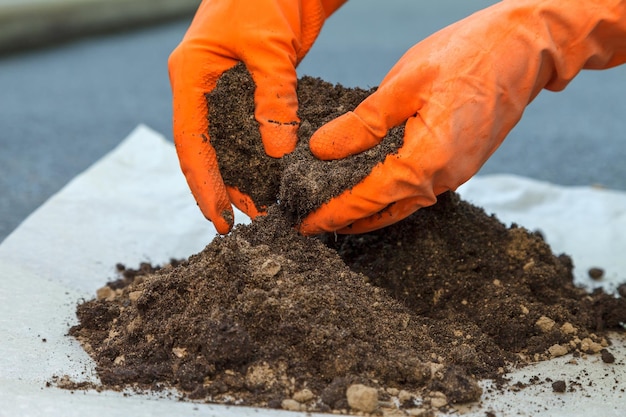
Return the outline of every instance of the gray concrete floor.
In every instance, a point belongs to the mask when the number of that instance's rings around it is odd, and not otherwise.
[[[171,138],[171,99],[166,64],[167,58],[186,30],[188,19],[139,30],[78,40],[51,48],[0,57],[0,231],[1,241],[35,209],[70,180],[113,148],[139,123],[144,123]],[[626,82],[626,66],[607,71],[582,73],[562,94],[545,92],[528,108],[524,118],[480,173],[512,173],[566,185],[600,184],[612,188],[626,190]],[[434,31],[494,2],[484,0],[471,2],[448,0],[426,3],[407,0],[384,3],[374,0],[353,0],[328,21],[318,41],[299,69],[300,74],[314,75],[349,86],[375,86],[407,48]]]

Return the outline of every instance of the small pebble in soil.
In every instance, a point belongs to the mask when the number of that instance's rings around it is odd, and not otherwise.
[[[304,411],[301,404],[297,401],[292,399],[284,399],[281,404],[282,409],[290,411]]]
[[[602,279],[604,276],[604,269],[595,267],[593,267],[588,270],[588,274],[590,278],[597,281]]]
[[[293,399],[300,403],[305,403],[313,399],[314,395],[312,391],[308,389],[304,389],[302,390],[297,392],[293,394]]]
[[[431,392],[431,397],[430,402],[432,407],[436,408],[440,408],[444,407],[448,404],[448,400],[445,394],[441,392],[433,392],[432,394]]]
[[[408,415],[414,417],[434,417],[435,415],[433,411],[433,410],[426,409],[422,408],[413,408],[405,410]]]
[[[569,335],[578,333],[577,332],[577,330],[571,323],[567,322],[563,324],[560,329],[562,333]]]
[[[602,344],[594,341],[590,338],[583,338],[580,345],[580,349],[582,352],[589,353],[599,353],[603,348]]]
[[[548,349],[548,351],[551,357],[558,357],[566,355],[568,352],[568,350],[566,346],[558,344],[555,344]]]
[[[348,403],[352,409],[365,412],[366,413],[371,413],[375,411],[378,406],[378,393],[376,389],[362,384],[354,384],[349,386],[346,393]]]
[[[566,390],[566,385],[565,381],[561,380],[560,380],[553,382],[552,385],[553,392],[562,393],[564,393]]]
[[[551,331],[555,324],[555,321],[550,318],[545,316],[541,316],[537,321],[535,324],[542,332],[547,333]]]
[[[609,351],[606,349],[602,349],[600,352],[602,361],[605,363],[613,363],[615,362],[615,358],[613,354]]]

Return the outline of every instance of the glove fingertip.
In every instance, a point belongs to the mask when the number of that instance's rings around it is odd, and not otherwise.
[[[300,121],[282,122],[270,120],[260,124],[259,129],[266,154],[271,157],[276,158],[280,158],[287,154],[291,153],[295,148],[298,140],[297,133]]]
[[[253,220],[258,216],[267,214],[267,207],[263,206],[257,207],[257,206],[250,196],[242,192],[236,187],[230,186],[226,186],[226,187],[231,203],[235,205],[238,209],[244,213]]]
[[[381,137],[379,137],[353,112],[349,112],[333,120],[320,128],[312,137],[309,144],[311,152],[319,159],[324,160],[330,160],[343,158],[360,153],[380,143]]]
[[[214,214],[208,213],[200,207],[200,209],[206,218],[208,220],[212,223],[216,231],[221,235],[225,235],[229,233],[235,223],[235,215],[233,211],[232,207],[228,206],[230,207],[224,209],[217,214],[217,213]]]
[[[234,213],[232,208],[223,210],[216,218],[211,219],[218,233],[224,235],[229,233],[232,228],[234,224]]]
[[[293,151],[297,143],[297,133],[300,122],[298,115],[298,99],[296,91],[297,77],[293,62],[287,59],[277,60],[275,56],[267,59],[252,63],[246,63],[256,86],[255,93],[255,117],[259,124],[259,129],[265,150],[267,155],[275,158],[279,158]]]
[[[296,228],[301,235],[306,236],[313,236],[321,234],[325,232],[325,231],[320,229],[315,225],[311,223],[303,223],[299,225]]]
[[[324,218],[323,212],[325,208],[323,207],[312,212],[302,219],[300,223],[295,226],[296,230],[301,234],[305,236],[312,236],[321,234],[328,231],[324,226]]]

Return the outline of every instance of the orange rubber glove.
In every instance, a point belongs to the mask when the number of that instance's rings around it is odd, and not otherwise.
[[[170,56],[168,64],[173,96],[173,112],[174,140],[181,167],[190,188],[203,214],[213,222],[218,232],[224,234],[229,232],[235,222],[231,202],[251,217],[260,214],[249,197],[235,188],[225,186],[218,168],[216,155],[208,136],[208,110],[205,95],[213,90],[220,76],[240,61],[245,63],[255,82],[255,112],[266,153],[270,156],[278,158],[294,150],[297,140],[296,132],[298,127],[296,86],[297,78],[295,69],[314,43],[326,18],[347,0],[261,0],[247,1],[225,0],[203,0],[183,40]]]
[[[322,206],[304,219],[298,229],[304,234],[316,234],[322,232],[361,233],[377,229],[399,221],[422,207],[434,204],[438,194],[455,189],[476,173],[520,119],[525,108],[543,88],[555,91],[562,90],[581,69],[604,69],[626,62],[626,0],[597,0],[575,1],[549,0],[504,0],[438,32],[411,48],[390,71],[377,90],[354,110],[322,126],[311,139],[310,149],[320,159],[337,159],[361,152],[377,144],[390,128],[406,123],[403,147],[375,167],[363,181]]]

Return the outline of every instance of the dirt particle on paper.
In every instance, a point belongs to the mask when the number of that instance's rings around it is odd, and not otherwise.
[[[566,391],[567,385],[565,381],[563,380],[557,380],[552,383],[552,388],[554,392],[559,393],[563,393]]]
[[[611,364],[615,362],[615,357],[609,350],[605,349],[600,350],[601,358],[604,363]]]
[[[588,273],[589,277],[594,280],[598,281],[603,279],[605,273],[603,268],[593,267],[588,269]]]

